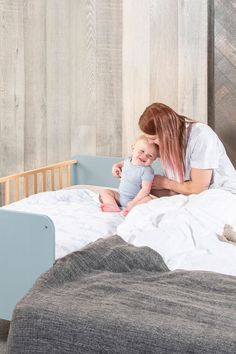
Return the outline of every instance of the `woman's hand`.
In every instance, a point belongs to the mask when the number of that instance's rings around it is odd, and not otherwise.
[[[177,195],[179,193],[172,191],[174,190],[169,190],[168,185],[170,180],[167,177],[159,175],[155,175],[152,185],[152,187],[151,194],[157,197],[160,197]]]
[[[119,162],[115,164],[112,167],[112,175],[115,177],[120,178],[121,176],[123,164],[123,162]]]
[[[167,177],[159,175],[155,175],[152,183],[152,189],[161,190],[165,189],[169,189],[168,187],[168,183],[169,179]]]

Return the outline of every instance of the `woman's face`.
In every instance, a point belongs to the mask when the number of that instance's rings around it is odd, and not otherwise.
[[[148,140],[148,141],[150,144],[154,144],[155,143],[157,145],[159,145],[159,139],[157,135],[152,135],[144,134]]]

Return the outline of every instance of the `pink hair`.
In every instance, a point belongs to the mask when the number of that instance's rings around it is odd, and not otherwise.
[[[185,171],[184,162],[188,136],[188,130],[186,124],[187,123],[193,124],[195,121],[189,118],[180,115],[166,105],[161,103],[154,103],[147,107],[139,120],[139,127],[145,134],[152,135],[157,135],[159,140],[159,149],[163,167],[165,174],[167,174],[167,168],[171,169],[175,177],[182,181],[184,180]]]

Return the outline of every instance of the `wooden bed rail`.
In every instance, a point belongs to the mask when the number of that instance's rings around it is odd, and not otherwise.
[[[6,205],[13,201],[17,201],[22,198],[27,197],[31,194],[35,194],[39,192],[52,191],[56,189],[60,189],[64,187],[69,187],[71,184],[71,175],[70,170],[72,165],[77,163],[77,160],[68,160],[66,161],[57,163],[49,165],[39,168],[22,172],[4,177],[0,177],[0,186],[3,185],[4,204]],[[20,193],[20,187],[23,183],[23,191],[24,192]],[[30,193],[30,188],[31,186],[34,192]],[[39,179],[41,179],[41,189],[40,187],[40,183]],[[57,175],[57,181],[55,180]]]

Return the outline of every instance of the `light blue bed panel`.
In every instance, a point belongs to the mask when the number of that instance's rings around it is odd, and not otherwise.
[[[12,312],[16,304],[26,293],[32,286],[38,276],[48,269],[53,265],[55,258],[55,234],[54,225],[50,218],[43,215],[26,213],[0,209],[0,318],[10,320],[12,315]]]
[[[77,155],[72,158],[79,162],[71,167],[71,184],[74,185],[80,185],[78,184],[105,186],[110,187],[117,188],[119,184],[119,178],[112,177],[112,166],[113,164],[123,160],[125,158],[119,157],[115,157],[93,156]],[[163,170],[159,159],[152,164],[156,174],[157,173],[163,175]]]

